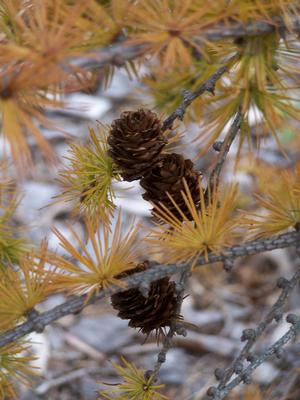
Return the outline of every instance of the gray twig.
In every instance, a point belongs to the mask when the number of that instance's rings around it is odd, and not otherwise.
[[[180,325],[177,320],[173,320],[166,336],[164,337],[162,349],[160,351],[158,355],[156,364],[153,372],[153,376],[156,377],[163,363],[165,362],[167,353],[172,346],[172,340],[176,333],[180,334],[185,336],[186,332]],[[184,293],[185,289],[190,273],[190,268],[188,268],[181,273],[179,281],[177,285],[177,315],[180,315],[182,303],[184,298]]]
[[[247,383],[250,379],[251,373],[268,357],[273,354],[279,354],[283,346],[292,338],[296,336],[300,329],[300,317],[291,314],[287,317],[287,321],[293,325],[285,335],[273,345],[260,357],[251,353],[251,349],[264,332],[269,325],[275,320],[276,322],[280,321],[283,315],[283,307],[292,291],[300,281],[300,265],[290,280],[280,277],[277,282],[277,286],[282,290],[277,300],[264,318],[255,329],[247,329],[243,331],[241,340],[247,342],[238,355],[231,364],[224,370],[217,368],[216,378],[220,381],[217,387],[212,387],[208,389],[208,395],[214,400],[221,400],[236,386],[241,382]],[[242,367],[246,359],[251,364],[245,369]],[[234,374],[238,374],[236,378],[232,380],[231,379]]]
[[[210,176],[209,182],[212,189],[214,185],[218,186],[221,171],[231,146],[240,128],[242,117],[241,110],[239,109],[234,120],[228,133],[220,148],[218,157],[217,162]]]
[[[228,71],[228,67],[225,65],[221,67],[213,74],[201,85],[193,92],[189,92],[187,91],[184,93],[183,100],[179,106],[167,117],[163,123],[162,131],[166,131],[167,129],[171,129],[174,122],[177,119],[183,120],[186,110],[188,107],[194,100],[205,92],[208,91],[214,94],[215,86],[218,79],[220,79],[223,74]]]
[[[118,286],[113,286],[100,292],[97,296],[95,296],[88,301],[85,295],[78,297],[74,296],[64,303],[48,311],[39,314],[35,317],[31,318],[29,317],[27,321],[3,333],[0,337],[0,347],[12,342],[34,331],[36,326],[40,328],[46,326],[64,316],[81,311],[84,307],[112,294],[121,292],[130,288],[138,287],[143,281],[152,282],[161,278],[185,271],[191,266],[187,263],[184,264],[157,265],[144,272],[136,273],[123,280],[127,288],[122,288]],[[209,254],[207,258],[201,256],[198,261],[197,266],[204,265],[216,262],[223,262],[227,259],[234,259],[238,257],[246,256],[256,254],[265,251],[270,251],[275,249],[296,246],[300,240],[300,232],[291,232],[261,240],[249,241],[241,245],[234,246],[227,249],[222,254]]]
[[[300,318],[293,315],[292,322],[290,318],[291,314],[287,317],[287,321],[292,324],[289,330],[278,340],[265,351],[262,355],[254,357],[249,363],[248,367],[240,370],[236,377],[221,389],[214,387],[208,388],[208,396],[214,400],[221,400],[237,386],[241,383],[245,383],[247,384],[251,382],[251,375],[265,360],[274,355],[288,343],[291,339],[295,338],[300,331]]]

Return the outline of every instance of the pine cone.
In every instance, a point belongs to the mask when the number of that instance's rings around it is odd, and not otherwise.
[[[120,170],[121,175],[125,181],[132,181],[141,178],[149,169],[153,167],[158,160],[161,152],[167,141],[161,131],[161,123],[156,114],[149,110],[145,109],[140,109],[136,111],[127,111],[122,113],[120,118],[113,121],[108,139],[108,142],[110,146],[109,153]]]
[[[193,169],[194,164],[190,159],[184,159],[181,155],[174,153],[170,154],[164,154],[161,158],[160,162],[139,182],[146,192],[142,195],[144,199],[158,205],[159,202],[163,203],[176,217],[182,219],[182,217],[167,195],[166,191],[171,195],[173,199],[188,219],[192,219],[192,218],[182,196],[181,191],[184,190],[183,178],[185,178],[193,199],[196,205],[199,204],[199,179],[201,175]],[[155,206],[152,212],[159,213]]]
[[[175,319],[182,319],[177,314],[177,298],[175,286],[175,282],[169,280],[169,276],[152,282],[149,291],[147,298],[136,288],[127,290],[127,291],[115,294],[111,297],[112,305],[118,311],[118,316],[122,319],[130,319],[128,326],[135,328],[139,328],[142,333],[148,336],[154,330],[158,339],[163,333],[163,328],[170,325],[171,321]],[[119,275],[118,278],[122,278],[129,275],[146,270],[149,266],[149,262],[147,261],[139,264],[132,270],[126,272]]]

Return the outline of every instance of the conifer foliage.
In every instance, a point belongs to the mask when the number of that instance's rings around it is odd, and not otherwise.
[[[299,39],[300,7],[296,0],[114,0],[3,0],[0,5],[0,117],[2,141],[0,173],[0,343],[6,343],[0,349],[0,400],[18,398],[18,384],[29,384],[36,372],[32,366],[33,356],[25,333],[41,330],[49,323],[108,295],[119,316],[148,339],[153,332],[162,348],[153,371],[143,371],[122,357],[122,365],[113,364],[123,382],[98,394],[103,399],[146,400],[167,399],[157,381],[160,369],[175,334],[182,334],[185,322],[180,311],[188,278],[197,266],[215,260],[231,262],[236,257],[279,247],[299,246],[300,216],[300,173],[299,96],[300,52]],[[83,223],[85,234],[84,239],[71,226],[72,239],[54,227],[53,233],[65,255],[49,250],[46,240],[35,246],[26,238],[25,229],[14,220],[20,197],[18,190],[19,181],[8,175],[22,178],[36,175],[35,157],[39,153],[45,162],[55,164],[59,160],[41,127],[56,129],[65,135],[67,127],[55,125],[50,113],[65,106],[66,96],[72,92],[88,91],[98,76],[107,87],[117,68],[124,68],[129,78],[134,75],[151,99],[148,103],[122,110],[108,126],[98,121],[96,127],[90,127],[86,142],[70,141],[65,163],[57,175],[61,190],[52,203],[69,202]],[[121,212],[117,207],[115,186],[123,181],[138,183],[143,191],[142,196],[152,208],[151,229],[133,222],[124,229]],[[250,354],[243,350],[238,358],[240,373],[235,364],[222,375],[219,386],[207,391],[212,400],[223,400],[236,384],[246,381],[259,363],[254,362],[244,371],[243,363]],[[222,176],[227,156],[234,142],[235,148],[233,164],[236,171],[246,171],[254,180],[254,193],[245,193]],[[256,162],[263,139],[276,143],[276,150],[291,162],[281,169],[267,162]],[[39,313],[36,308],[50,296],[58,293],[66,295],[66,302],[52,314]],[[281,347],[300,332],[300,323],[296,315],[287,320],[293,326],[283,338]],[[298,271],[286,286],[279,284],[284,302],[299,280]],[[272,309],[263,328],[258,327],[257,338],[275,317]],[[276,342],[261,358],[261,362],[278,350]],[[180,272],[179,283],[162,270]],[[198,132],[192,140],[189,132],[191,122]],[[250,335],[246,336],[248,351],[253,344]],[[217,154],[211,157],[212,145]],[[254,244],[246,240],[258,239]],[[237,378],[229,382],[235,372]]]

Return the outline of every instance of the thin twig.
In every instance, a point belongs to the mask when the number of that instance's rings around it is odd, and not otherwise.
[[[233,122],[230,129],[223,142],[221,146],[221,147],[217,161],[217,162],[210,176],[209,182],[211,187],[212,187],[217,184],[218,187],[219,182],[220,174],[226,158],[229,152],[231,146],[233,142],[239,131],[241,123],[242,117],[241,110],[239,109]]]
[[[277,286],[282,289],[280,295],[267,314],[255,329],[247,329],[243,331],[241,340],[247,342],[238,355],[228,367],[223,370],[219,368],[215,371],[216,378],[220,381],[218,387],[212,387],[208,389],[208,395],[214,400],[221,400],[236,386],[241,382],[245,382],[250,381],[251,373],[263,362],[265,358],[259,358],[259,364],[256,363],[258,358],[257,356],[251,353],[251,349],[267,328],[273,321],[280,321],[283,315],[283,308],[286,303],[289,296],[293,290],[300,282],[300,266],[298,262],[296,271],[290,280],[280,277],[277,282]],[[294,315],[289,315],[286,320],[293,325],[287,334],[282,337],[279,341],[269,348],[269,350],[274,347],[277,351],[281,350],[283,345],[287,343],[284,338],[291,338],[289,340],[299,332],[300,318]],[[249,368],[244,369],[243,365],[246,360],[250,362]],[[296,245],[296,251],[300,259],[299,248],[299,241]],[[238,377],[230,381],[234,374]],[[294,335],[290,336],[294,330]],[[297,231],[299,234],[299,230],[297,227]],[[269,354],[268,351],[264,355]]]
[[[244,330],[241,340],[247,342],[239,354],[228,368],[223,371],[218,369],[219,373],[221,379],[217,388],[219,392],[224,389],[234,373],[237,373],[240,369],[240,367],[247,358],[251,357],[250,351],[259,338],[263,333],[271,322],[275,320],[278,321],[282,318],[283,312],[282,310],[290,294],[297,284],[299,284],[300,276],[300,269],[299,267],[293,277],[289,280],[283,278],[279,278],[278,285],[282,290],[277,300],[274,304],[271,309],[258,326],[254,329],[248,329]],[[211,397],[215,400],[219,400],[219,397]]]
[[[78,297],[75,296],[64,303],[38,315],[32,318],[10,330],[3,333],[0,337],[0,347],[12,342],[34,331],[38,328],[40,330],[55,321],[64,316],[81,311],[86,306],[93,303],[98,300],[129,289],[140,286],[143,283],[149,283],[167,276],[170,276],[176,273],[180,273],[190,268],[189,263],[183,264],[158,265],[153,267],[146,271],[133,274],[123,280],[127,287],[111,286],[110,288],[103,290],[96,296],[87,301],[85,295]],[[216,262],[223,262],[229,259],[256,254],[265,251],[269,251],[280,248],[285,248],[298,245],[300,238],[300,232],[291,232],[261,240],[249,241],[241,245],[234,246],[227,249],[222,254],[209,254],[207,258],[201,256],[198,261],[197,266],[204,265]]]
[[[225,398],[232,390],[242,382],[247,384],[251,382],[251,376],[254,371],[267,359],[272,356],[277,354],[287,343],[297,336],[300,331],[300,318],[291,314],[287,317],[287,321],[292,324],[289,330],[278,340],[265,351],[262,355],[254,357],[247,367],[241,370],[239,374],[229,383],[220,390],[216,388],[212,387],[209,389],[208,393],[213,400],[221,400]],[[290,317],[293,316],[293,318]]]
[[[162,349],[160,351],[157,358],[157,362],[154,369],[153,373],[153,377],[156,377],[162,365],[166,360],[167,353],[172,346],[173,338],[175,335],[177,333],[185,336],[186,334],[185,329],[184,331],[176,319],[171,322],[169,330],[166,336],[164,337]],[[190,269],[187,269],[181,273],[179,281],[177,285],[177,313],[176,311],[177,316],[180,315],[182,303],[183,302],[185,289],[188,279],[190,275]]]
[[[193,92],[189,91],[185,91],[183,96],[183,100],[179,106],[167,117],[163,123],[162,131],[166,131],[167,129],[171,129],[173,124],[176,119],[182,120],[188,107],[194,100],[205,92],[208,91],[214,94],[215,87],[216,83],[221,77],[224,73],[228,71],[228,67],[225,65],[221,67]]]

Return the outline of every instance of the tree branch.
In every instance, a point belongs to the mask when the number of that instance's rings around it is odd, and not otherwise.
[[[292,291],[300,283],[300,248],[299,241],[296,245],[296,253],[299,258],[296,271],[290,280],[280,277],[277,282],[277,286],[282,290],[278,298],[264,318],[255,329],[248,329],[244,330],[241,337],[241,341],[247,342],[238,355],[228,367],[223,370],[218,367],[215,371],[215,377],[220,381],[218,387],[210,387],[207,392],[208,396],[214,400],[221,400],[235,387],[241,382],[250,383],[252,372],[269,356],[275,354],[279,357],[281,356],[282,347],[300,331],[300,317],[293,314],[287,315],[287,322],[293,324],[288,332],[265,352],[260,358],[250,352],[253,346],[273,321],[279,322],[282,318],[283,314],[283,307]],[[244,362],[247,360],[251,365],[244,369]],[[300,227],[296,226],[296,233],[300,233]],[[238,376],[232,380],[231,379],[234,374]]]
[[[250,362],[248,367],[242,369],[234,379],[220,390],[214,387],[209,388],[208,395],[214,400],[221,400],[237,386],[242,382],[247,384],[251,383],[251,376],[255,369],[259,367],[263,362],[271,356],[279,354],[284,345],[286,345],[291,339],[295,338],[300,331],[300,318],[292,313],[287,316],[287,322],[291,323],[292,326],[290,328],[283,336],[267,349],[262,355],[254,357]]]
[[[140,285],[150,283],[161,278],[185,271],[191,266],[187,263],[176,265],[157,265],[144,272],[136,273],[123,280],[127,287],[110,286],[110,288],[103,290],[96,296],[87,301],[85,295],[78,297],[72,297],[64,303],[50,310],[37,315],[29,316],[27,321],[4,333],[0,337],[0,347],[12,342],[36,330],[40,331],[49,324],[68,314],[77,313],[89,304],[91,304],[100,299],[110,296],[115,293],[121,292],[130,288],[139,287]],[[300,232],[291,232],[262,240],[249,241],[241,245],[234,246],[227,249],[221,254],[209,254],[207,259],[203,256],[199,258],[197,266],[205,265],[216,262],[223,262],[229,259],[256,254],[265,251],[270,251],[275,249],[296,246],[300,240]]]
[[[103,68],[104,66],[111,65],[119,67],[124,66],[126,62],[134,59],[140,56],[144,53],[147,48],[146,44],[133,44],[127,39],[123,39],[121,42],[112,44],[106,47],[101,48],[72,61],[72,63],[79,67],[91,69],[98,68]]]
[[[173,320],[166,336],[164,337],[163,346],[159,353],[157,357],[157,362],[154,369],[153,377],[156,377],[162,365],[166,360],[166,356],[168,351],[172,347],[173,339],[176,333],[186,337],[186,332],[184,328],[179,325],[177,320]],[[181,273],[180,279],[177,285],[177,310],[176,315],[180,315],[182,303],[183,302],[185,289],[188,279],[191,273],[189,268]]]
[[[183,96],[183,100],[181,103],[165,120],[162,127],[162,131],[166,131],[167,129],[171,129],[174,122],[177,119],[183,120],[186,110],[191,103],[198,97],[207,91],[211,92],[213,94],[217,80],[220,79],[223,74],[228,71],[228,67],[224,65],[221,67],[197,89],[193,92],[185,91]]]
[[[240,129],[240,128],[242,117],[240,107],[239,109],[234,120],[230,129],[221,146],[218,159],[216,164],[210,176],[209,182],[211,187],[213,187],[215,183],[218,187],[220,174],[225,161],[228,154],[231,146]]]
[[[244,370],[243,368],[243,364],[246,359],[250,361],[250,365],[255,364],[254,361],[257,357],[249,352],[272,321],[280,321],[283,315],[283,311],[282,310],[289,296],[292,291],[300,281],[300,267],[299,265],[294,275],[290,280],[283,278],[278,278],[277,286],[282,289],[282,290],[277,300],[260,324],[254,329],[248,329],[244,330],[241,339],[242,341],[246,341],[246,343],[242,350],[229,367],[224,370],[218,369],[216,371],[216,376],[220,381],[220,382],[217,388],[213,387],[209,389],[208,394],[211,393],[212,400],[221,400],[228,393],[227,388],[230,387],[228,383],[234,374],[242,375],[240,382],[243,381],[243,376],[249,372],[248,369]],[[285,341],[282,345],[286,343]]]
[[[220,24],[214,28],[202,32],[202,36],[198,39],[199,45],[203,44],[206,41],[216,41],[229,38],[236,38],[248,36],[264,35],[269,34],[277,30],[281,32],[289,32],[300,33],[300,23],[296,17],[291,16],[289,19],[289,26],[286,25],[285,21],[281,18],[274,18],[273,23],[263,22],[251,22],[247,24],[233,23],[231,27],[224,26]],[[87,68],[101,68],[107,65],[111,65],[120,66],[124,65],[127,61],[132,60],[144,54],[148,47],[148,43],[147,42],[140,44],[133,44],[130,39],[124,39],[121,42],[107,46],[99,50],[86,55],[86,56],[75,61],[76,65]]]

